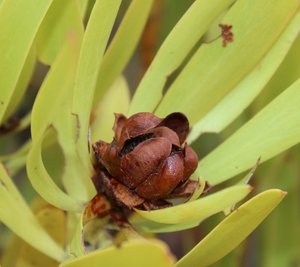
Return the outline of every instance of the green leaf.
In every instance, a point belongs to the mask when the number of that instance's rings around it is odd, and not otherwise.
[[[203,192],[205,188],[207,183],[206,182],[201,176],[196,173],[198,172],[196,172],[192,175],[191,179],[198,180],[199,183],[198,188],[197,187],[188,201],[189,202],[193,201],[199,198]],[[195,175],[197,175],[196,179],[195,177],[194,179]]]
[[[32,47],[29,52],[18,80],[14,91],[12,96],[11,97],[12,100],[7,107],[7,109],[4,116],[4,121],[10,117],[15,112],[22,100],[27,88],[34,70],[36,62],[36,54],[35,47]]]
[[[66,233],[65,228],[66,220],[66,216],[65,212],[54,207],[45,202],[44,202],[42,207],[41,207],[35,212],[37,218],[39,222],[52,238],[59,244],[63,247],[66,240]],[[16,267],[23,267],[24,265],[27,267],[43,266],[46,267],[57,267],[58,262],[37,250],[28,244],[22,241],[20,253],[14,256],[17,257],[17,262]]]
[[[45,135],[43,135],[35,140],[29,153],[27,159],[27,171],[29,179],[34,189],[46,200],[53,205],[61,209],[66,210],[79,212],[82,211],[83,205],[80,201],[71,197],[60,189],[55,183],[49,175],[45,167],[43,162],[41,153],[42,145]]]
[[[87,175],[91,174],[92,170],[91,162],[89,157],[88,136],[88,131],[93,98],[100,66],[113,24],[115,20],[121,1],[122,0],[104,0],[102,1],[96,1],[91,14],[84,36],[82,43],[76,75],[73,94],[72,111],[75,123],[77,124],[77,129],[76,152],[82,163],[89,172]]]
[[[247,237],[268,215],[280,202],[282,200],[286,193],[280,190],[273,189],[264,192],[256,196],[238,208],[228,216],[211,232],[197,245],[186,255],[176,263],[176,267],[204,266],[209,266],[223,257],[231,251]]]
[[[60,50],[62,45],[65,41],[68,35],[74,35],[82,38],[84,29],[77,1],[71,0],[53,0],[53,2],[47,13],[44,20],[39,29],[36,39],[36,43],[37,47],[38,57],[40,61],[46,64],[52,65],[57,55]]]
[[[43,82],[35,101],[32,109],[31,124],[31,131],[32,139],[38,138],[52,123],[56,113],[59,112],[64,99],[69,95],[68,91],[71,91],[73,82],[76,65],[78,57],[79,49],[80,39],[75,36],[70,36],[63,45],[59,55],[56,59]],[[54,99],[57,101],[49,101],[49,99]]]
[[[57,137],[59,144],[63,151],[64,159],[64,166],[62,180],[64,187],[66,191],[70,196],[83,202],[90,200],[97,193],[91,179],[91,171],[84,166],[79,156],[76,152],[76,137],[77,129],[74,123],[73,116],[71,112],[71,106],[72,102],[71,97],[66,97],[59,113],[57,113],[55,118],[53,122],[53,125],[57,133]]]
[[[224,17],[221,23],[231,25],[234,36],[234,41],[225,47],[222,46],[222,37],[209,44],[205,44],[200,47],[171,86],[164,97],[157,110],[157,114],[162,117],[174,111],[174,108],[186,114],[190,120],[192,125],[198,121],[218,103],[221,99],[241,82],[259,63],[263,57],[275,43],[296,13],[299,6],[299,0],[290,0],[282,2],[281,0],[241,0],[236,2]]]
[[[9,104],[12,100],[13,94],[20,76],[27,57],[39,27],[51,3],[51,0],[38,1],[32,0],[24,1],[20,0],[12,1],[6,0],[1,4],[0,13],[0,56],[1,60],[0,69],[0,73],[1,77],[0,82],[1,93],[0,98],[0,125],[3,121],[3,117]]]
[[[84,20],[86,12],[90,3],[89,4],[90,0],[80,0],[78,1],[81,15],[81,16]]]
[[[236,132],[222,144],[200,161],[197,171],[208,181],[213,185],[220,183],[250,168],[254,165],[258,158],[261,158],[260,162],[263,162],[296,144],[300,141],[300,126],[299,122],[300,112],[299,106],[300,98],[300,79],[292,85],[281,94],[253,118]]]
[[[62,261],[66,257],[65,253],[60,246],[58,246],[38,222],[25,202],[10,178],[7,174],[2,164],[0,164],[0,221],[1,221],[16,234],[21,238],[27,242],[33,247],[47,255],[58,261]]]
[[[160,223],[171,224],[184,223],[184,224],[197,222],[199,223],[210,216],[222,211],[226,209],[236,203],[242,199],[251,191],[252,187],[245,185],[236,185],[238,186],[233,186],[194,201],[163,209],[151,211],[145,211],[134,209],[138,214],[147,219],[153,221]]]
[[[281,93],[282,91],[288,87],[300,77],[300,34],[294,42],[288,54],[272,78],[265,87],[258,99],[256,99],[252,106],[253,106],[253,110],[258,110],[264,107],[268,103]]]
[[[77,257],[83,256],[85,253],[83,235],[83,214],[82,212],[80,216],[77,220],[77,223],[75,228],[70,242],[68,248],[70,255]]]
[[[132,240],[128,242],[124,242],[120,247],[112,247],[105,249],[96,251],[88,254],[84,256],[67,261],[61,264],[60,267],[83,267],[81,266],[98,267],[100,263],[103,266],[109,266],[120,267],[125,265],[133,267],[141,267],[139,266],[148,267],[158,266],[163,267],[169,267],[173,266],[174,262],[174,258],[164,243],[156,240],[151,240],[142,239],[138,240]]]
[[[264,178],[259,185],[260,190],[272,186],[275,182],[277,186],[289,191],[287,195],[282,203],[271,216],[268,217],[261,227],[259,235],[261,239],[260,243],[261,245],[259,249],[261,252],[261,266],[268,267],[276,267],[287,266],[292,262],[299,263],[299,243],[298,234],[300,229],[300,225],[299,200],[298,202],[300,181],[296,176],[300,169],[299,162],[299,150],[296,148],[286,152],[275,159],[263,165],[261,170],[256,174]]]
[[[33,143],[38,139],[43,132],[51,125],[56,129],[57,136],[65,157],[65,165],[63,177],[62,179],[67,192],[73,198],[84,202],[90,199],[95,193],[90,177],[91,170],[87,166],[86,162],[90,160],[88,156],[83,163],[76,152],[78,129],[76,117],[71,111],[72,103],[73,87],[79,55],[79,51],[82,37],[82,33],[79,31],[71,35],[68,35],[66,41],[63,45],[39,91],[38,95],[33,107],[32,116],[32,123],[31,128]],[[52,102],[48,99],[58,99]]]
[[[104,96],[101,101],[96,107],[93,111],[92,115],[91,130],[91,142],[94,143],[99,140],[103,140],[109,142],[111,142],[113,138],[113,132],[112,127],[114,123],[115,118],[113,113],[120,113],[125,114],[127,113],[130,101],[130,94],[128,86],[126,81],[124,77],[120,76]]]
[[[198,226],[201,222],[198,221],[186,223],[171,224],[167,224],[159,223],[153,221],[149,221],[149,220],[136,213],[134,213],[130,219],[129,218],[130,222],[134,227],[134,228],[141,232],[150,233],[160,233],[175,232],[183,230],[192,228]]]
[[[284,59],[298,34],[300,21],[300,12],[298,12],[279,39],[261,61],[237,86],[222,99],[199,121],[195,124],[188,138],[188,142],[190,143],[197,139],[202,133],[212,132],[219,133],[237,117],[241,114],[241,113],[254,99],[261,91],[270,79],[275,71]]]
[[[128,62],[134,51],[137,45],[145,25],[150,12],[153,0],[142,1],[138,0],[133,0],[130,5],[116,33],[103,58],[103,61],[100,67],[95,93],[94,100],[94,105],[99,104],[100,99],[111,86],[116,79],[121,73]]]
[[[229,6],[235,1],[233,0],[219,0],[203,1],[199,0],[194,2],[194,3],[176,25],[162,45],[138,87],[133,99],[129,112],[131,114],[142,111],[153,111],[162,97],[163,88],[167,80],[168,76],[172,74],[182,63],[194,46],[208,29],[211,23]],[[172,112],[178,108],[173,106]]]

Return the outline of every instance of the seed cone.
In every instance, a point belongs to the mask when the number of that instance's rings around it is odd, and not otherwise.
[[[96,159],[96,168],[98,175],[98,180],[95,184],[99,193],[103,193],[113,202],[120,206],[124,206],[129,208],[140,207],[147,209],[159,208],[167,205],[166,199],[178,197],[186,197],[190,196],[198,185],[195,181],[188,180],[197,167],[198,161],[197,155],[191,147],[184,143],[189,131],[189,122],[185,115],[181,113],[172,113],[165,118],[161,119],[151,113],[146,112],[142,112],[133,115],[128,118],[121,114],[116,114],[113,129],[115,133],[114,139],[110,144],[102,141],[97,142],[93,146]]]

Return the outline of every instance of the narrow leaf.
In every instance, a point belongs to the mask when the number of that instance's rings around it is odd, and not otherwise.
[[[48,233],[60,246],[64,246],[66,239],[66,230],[65,232],[66,216],[64,211],[58,209],[52,206],[47,203],[43,203],[45,204],[39,210],[35,212],[38,220],[43,227]],[[30,246],[31,245],[24,242],[22,244],[20,253],[14,257],[17,257],[17,262],[16,267],[22,267],[25,265],[28,267],[42,266],[47,267],[57,267],[58,262]]]
[[[94,6],[83,38],[75,80],[73,95],[72,109],[73,119],[77,124],[77,131],[76,150],[78,155],[86,169],[91,172],[92,168],[90,161],[88,147],[88,131],[93,98],[99,70],[102,59],[108,40],[110,33],[118,11],[121,1],[122,0],[105,0],[96,2]]]
[[[296,13],[299,6],[299,0],[290,0],[283,2],[280,0],[240,0],[235,3],[222,20],[222,24],[231,25],[234,37],[234,41],[225,47],[221,44],[224,39],[220,38],[207,45],[202,45],[187,64],[183,70],[171,86],[164,97],[157,110],[157,114],[162,117],[176,110],[185,113],[189,118],[192,125],[198,121],[218,103],[221,99],[241,82],[259,63],[263,57],[275,43]]]
[[[36,41],[38,56],[40,61],[46,64],[52,65],[57,55],[61,49],[62,45],[65,41],[68,35],[73,35],[80,36],[82,39],[84,29],[79,8],[77,1],[71,0],[54,0],[46,15],[37,34]]]
[[[34,69],[36,62],[36,52],[35,47],[32,47],[29,52],[26,59],[22,70],[18,80],[13,94],[11,97],[12,101],[9,104],[5,113],[4,120],[8,119],[16,110],[23,99],[25,93],[34,70]]]
[[[238,185],[227,188],[223,190],[200,199],[168,208],[158,210],[150,211],[135,210],[138,214],[147,219],[153,221],[160,223],[170,224],[185,223],[185,224],[197,221],[200,222],[210,216],[222,211],[236,203],[242,199],[250,192],[252,188],[247,185]]]
[[[33,106],[32,110],[31,125],[31,133],[33,140],[41,135],[53,121],[55,114],[58,113],[59,109],[62,104],[63,100],[67,97],[72,85],[79,51],[80,37],[75,35],[70,35],[69,37],[62,47],[58,57],[56,59],[42,84]],[[54,99],[57,101],[49,101],[49,99]]]
[[[104,56],[103,61],[100,67],[95,93],[94,104],[99,103],[101,96],[103,96],[107,89],[109,89],[112,84],[121,73],[128,62],[134,51],[137,45],[145,25],[150,12],[153,0],[142,1],[138,0],[133,0],[130,5],[115,35]]]
[[[198,226],[201,222],[198,221],[186,223],[172,224],[168,224],[158,223],[153,221],[149,221],[149,220],[136,213],[130,218],[130,222],[138,231],[148,233],[160,233],[175,232],[183,230],[192,228]]]
[[[298,34],[300,21],[300,12],[298,12],[279,39],[274,45],[268,53],[254,69],[230,92],[212,109],[198,122],[194,126],[188,138],[188,142],[190,143],[197,139],[202,133],[213,132],[217,133],[221,131],[237,117],[241,114],[241,113],[254,99],[261,91],[284,59]]]
[[[49,236],[38,222],[14,185],[10,178],[5,171],[2,165],[0,165],[0,220],[17,235],[21,238],[27,242],[33,247],[49,256],[58,261],[62,261],[66,256],[64,252],[61,247],[57,245],[55,241]]]
[[[228,216],[211,232],[197,245],[186,255],[176,263],[175,267],[183,267],[198,266],[204,267],[214,263],[223,257],[231,251],[245,239],[268,215],[280,202],[282,200],[286,193],[277,189],[273,189],[264,192],[256,196],[238,208]]]
[[[0,13],[0,56],[1,60],[0,69],[0,77],[1,75],[0,84],[1,91],[0,100],[0,125],[3,121],[3,117],[10,102],[22,70],[38,29],[52,1],[51,0],[37,1],[33,0],[23,1],[19,0],[13,1],[6,0],[1,4]]]
[[[281,94],[253,118],[217,148],[200,161],[197,171],[208,181],[214,185],[230,178],[250,168],[254,165],[258,158],[261,158],[260,162],[263,162],[296,144],[300,141],[300,124],[299,120],[300,114],[299,104],[300,98],[300,79]]]
[[[233,0],[217,0],[205,1],[197,0],[189,9],[176,25],[171,32],[160,48],[157,54],[138,87],[134,96],[129,112],[131,114],[142,111],[153,111],[162,97],[163,88],[167,80],[168,76],[172,74],[182,63],[191,50],[207,30],[212,22],[229,6],[235,1]],[[170,113],[174,111],[174,105],[173,109]]]
[[[125,114],[127,113],[130,101],[130,94],[128,86],[126,81],[124,77],[120,76],[111,87],[108,91],[103,97],[100,103],[96,107],[93,111],[92,115],[91,130],[91,139],[92,143],[93,143],[99,140],[103,140],[109,142],[111,142],[113,138],[113,132],[112,128],[115,120],[114,113],[120,113]]]
[[[49,175],[43,163],[41,152],[42,147],[42,143],[45,135],[40,136],[42,137],[36,139],[32,146],[27,158],[27,171],[29,179],[32,185],[37,192],[46,200],[53,205],[64,210],[75,211],[80,212],[83,207],[83,203],[81,203],[77,200],[71,197],[62,191],[55,183]]]

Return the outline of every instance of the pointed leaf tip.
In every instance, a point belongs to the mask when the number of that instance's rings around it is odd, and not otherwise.
[[[203,266],[201,267],[209,266],[222,258],[230,252],[236,247],[257,227],[282,200],[287,193],[278,189],[272,189],[263,192],[254,197],[239,207],[229,215],[202,240],[187,254],[177,262],[176,267]]]

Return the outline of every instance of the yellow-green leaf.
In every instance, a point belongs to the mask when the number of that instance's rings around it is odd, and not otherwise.
[[[47,203],[44,203],[43,207],[36,211],[36,216],[38,220],[43,227],[54,240],[63,247],[66,240],[66,230],[65,232],[66,216],[64,211],[58,209],[52,206]],[[17,259],[16,267],[25,267],[23,266],[32,267],[40,266],[49,267],[58,267],[58,262],[30,246],[30,244],[23,243],[21,247],[20,254],[16,255]]]
[[[68,38],[62,47],[59,55],[55,61],[42,84],[33,106],[31,120],[31,133],[33,140],[41,135],[52,122],[55,114],[59,112],[59,109],[62,104],[63,100],[67,97],[73,83],[74,76],[79,50],[80,36],[73,35]],[[55,101],[48,101],[51,99],[55,99]]]
[[[222,258],[231,251],[247,237],[266,217],[280,202],[282,200],[286,193],[280,190],[275,189],[264,192],[256,196],[238,208],[228,216],[211,232],[197,245],[186,255],[176,263],[175,267],[184,267],[197,266],[206,267]]]
[[[64,101],[59,113],[57,113],[55,118],[53,122],[53,125],[57,133],[57,138],[64,155],[64,166],[62,180],[64,187],[66,191],[70,196],[83,202],[90,200],[96,193],[96,191],[91,179],[91,174],[90,170],[86,168],[81,161],[81,159],[76,152],[76,137],[77,129],[74,123],[73,116],[71,112],[71,101],[70,97],[66,97]],[[89,157],[86,159],[89,160]]]
[[[158,223],[153,221],[149,221],[149,220],[136,213],[130,218],[130,222],[138,231],[148,233],[161,233],[174,232],[192,228],[197,226],[201,223],[198,221],[186,223],[170,224],[168,224]]]
[[[100,103],[96,107],[93,111],[92,115],[91,132],[91,139],[92,143],[93,143],[99,140],[103,140],[109,142],[111,142],[113,138],[113,132],[112,128],[115,120],[114,113],[120,113],[125,114],[127,113],[130,101],[130,95],[128,86],[126,81],[124,77],[120,76],[104,96]]]
[[[65,41],[68,35],[74,35],[79,36],[81,39],[83,35],[83,25],[79,8],[77,1],[71,0],[54,0],[46,15],[37,34],[36,41],[38,56],[39,60],[46,64],[52,64]]]
[[[92,168],[89,156],[88,145],[88,132],[90,117],[90,113],[92,108],[93,98],[101,62],[109,37],[114,22],[121,2],[121,0],[104,0],[95,2],[82,42],[74,86],[72,107],[73,119],[77,124],[77,137],[75,149],[85,168],[91,172],[86,175],[91,174]]]
[[[229,6],[235,1],[233,0],[215,0],[207,1],[197,0],[189,9],[176,25],[171,32],[160,48],[157,54],[138,87],[133,99],[129,112],[131,114],[142,111],[153,111],[162,97],[162,91],[169,75],[171,75],[182,63],[191,50],[207,30],[212,22]],[[175,106],[173,106],[172,112],[179,109]]]
[[[272,78],[265,87],[263,91],[255,101],[253,107],[254,110],[258,110],[262,108],[273,99],[277,96],[285,89],[298,79],[300,76],[300,35],[298,35],[291,48],[288,54]]]
[[[97,267],[100,265],[110,267],[108,266],[119,267],[124,266],[124,264],[131,267],[151,267],[155,266],[164,267],[169,267],[173,266],[174,262],[174,258],[170,252],[165,244],[159,241],[153,240],[139,239],[141,240],[133,240],[126,242],[122,243],[121,247],[112,247],[105,249],[96,251],[88,254],[84,256],[67,261],[61,264],[60,267],[83,267],[81,266]]]
[[[52,1],[48,0],[39,1],[31,0],[26,1],[18,0],[14,1],[6,0],[1,4],[0,13],[0,56],[1,60],[0,67],[0,77],[1,75],[0,84],[1,91],[0,100],[0,125],[3,121],[3,117],[10,102],[27,57],[39,27]]]
[[[28,86],[30,80],[33,73],[36,62],[36,53],[34,45],[30,50],[28,54],[22,70],[12,96],[11,95],[11,100],[8,106],[4,116],[4,121],[11,116],[15,112],[22,100]]]
[[[100,67],[95,93],[94,100],[94,105],[99,103],[100,99],[111,86],[115,80],[121,73],[128,62],[134,51],[137,45],[145,25],[150,12],[153,0],[142,1],[138,0],[133,0],[130,5],[115,35],[104,56],[103,61]]]
[[[208,217],[224,210],[236,203],[242,199],[250,192],[252,188],[248,185],[237,185],[222,190],[218,192],[197,200],[175,206],[168,208],[158,210],[150,211],[135,210],[138,214],[149,220],[154,221],[160,223],[170,224],[185,223],[183,224],[193,223],[197,221],[200,222]]]
[[[32,213],[29,207],[28,207],[10,178],[5,171],[5,170],[1,163],[0,168],[0,221],[4,223],[7,227],[11,229],[14,233],[27,242],[33,247],[47,255],[58,261],[62,261],[66,256],[65,252],[63,250],[48,234],[39,223],[36,218]]]
[[[263,162],[296,144],[300,141],[300,121],[299,123],[300,111],[299,107],[300,99],[300,79],[282,93],[254,117],[217,148],[201,160],[198,166],[198,172],[211,184],[217,184],[232,177],[237,174],[242,172],[250,168],[254,165],[258,158]]]
[[[221,131],[239,115],[253,100],[261,91],[284,59],[297,36],[298,36],[300,21],[300,12],[298,12],[279,39],[261,61],[240,83],[219,102],[199,121],[195,124],[188,138],[189,143],[193,142],[197,137],[203,133],[211,132],[215,132],[217,133]]]
[[[27,171],[29,179],[34,189],[46,200],[53,205],[60,208],[64,210],[75,211],[79,212],[83,209],[83,204],[78,200],[73,198],[61,190],[55,183],[49,175],[44,165],[41,154],[42,144],[45,135],[41,135],[40,137],[35,140],[29,153],[27,159]]]
[[[291,20],[295,15],[300,4],[298,0],[290,0],[286,1],[276,0],[240,0],[235,3],[222,20],[222,24],[232,25],[232,31],[234,35],[234,41],[225,47],[222,46],[222,37],[209,44],[202,45],[194,55],[174,82],[170,87],[159,106],[156,113],[162,117],[176,110],[185,113],[189,118],[192,125],[201,119],[208,112],[228,93],[257,66],[263,57],[270,49],[278,39]]]

